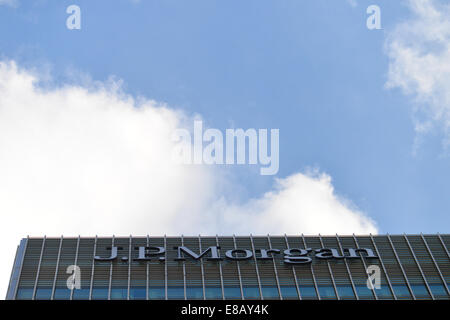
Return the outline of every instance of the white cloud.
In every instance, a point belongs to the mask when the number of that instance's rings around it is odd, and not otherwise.
[[[238,230],[242,233],[250,233],[263,234],[267,233],[278,234],[282,233],[293,234],[305,233],[310,235],[319,233],[331,235],[337,232],[344,234],[361,233],[376,233],[377,231],[372,221],[345,199],[338,197],[335,193],[329,175],[315,171],[294,174],[284,179],[277,179],[274,191],[267,192],[262,198],[251,200],[241,206],[233,206],[228,204],[224,211],[224,221],[226,226],[233,226],[233,230]],[[251,221],[250,224],[243,224],[242,221]]]
[[[183,113],[150,100],[134,98],[123,93],[116,82],[54,87],[39,85],[42,76],[20,68],[13,62],[0,62],[0,213],[1,217],[0,232],[3,254],[0,269],[0,293],[6,291],[16,246],[21,238],[27,235],[81,235],[176,234],[218,234],[315,233],[329,234],[378,232],[373,222],[336,195],[328,175],[317,173],[299,173],[277,181],[274,191],[266,193],[262,198],[250,200],[243,204],[230,203],[226,194],[233,191],[232,181],[215,166],[174,165],[170,160],[173,148],[171,136],[175,129],[193,123]]]
[[[444,4],[438,1],[428,0],[411,0],[407,2],[412,13],[412,17],[396,26],[389,34],[386,43],[386,49],[390,60],[387,87],[391,88],[398,87],[406,94],[414,98],[415,130],[420,134],[424,133],[433,128],[441,128],[446,136],[447,143],[450,142],[450,4]]]

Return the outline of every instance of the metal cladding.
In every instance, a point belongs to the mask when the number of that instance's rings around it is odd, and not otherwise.
[[[346,299],[362,300],[395,299],[450,299],[450,235],[419,235],[312,236],[251,236],[143,237],[94,237],[24,238],[18,247],[6,299],[80,300],[113,299],[307,299],[335,300]]]

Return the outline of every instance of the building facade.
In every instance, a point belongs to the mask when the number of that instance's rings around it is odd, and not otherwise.
[[[263,236],[133,237],[116,237],[24,238],[18,247],[6,299],[66,300],[127,299],[287,299],[315,300],[336,299],[382,300],[450,299],[450,235],[446,234],[419,235],[316,236]]]

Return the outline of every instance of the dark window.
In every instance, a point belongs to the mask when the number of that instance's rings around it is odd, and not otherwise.
[[[353,289],[351,285],[337,285],[337,290],[340,298],[347,299],[354,299],[355,297]]]
[[[429,286],[435,298],[436,297],[448,297],[447,294],[447,293],[443,285],[441,284],[435,284],[431,283],[433,284],[429,284]]]
[[[18,288],[16,299],[21,300],[28,300],[32,299],[33,291],[33,289],[29,288],[20,288],[19,290]]]
[[[297,290],[295,286],[281,286],[280,289],[283,299],[298,299],[298,295]]]
[[[205,288],[206,292],[206,299],[222,299],[222,292],[221,287],[215,286],[208,287],[210,286],[208,286]]]
[[[228,299],[241,299],[241,292],[240,287],[232,286],[234,287],[224,287],[225,298]]]
[[[258,287],[254,286],[245,286],[243,287],[244,297],[246,299],[258,299],[260,298],[259,289]]]
[[[168,299],[184,299],[184,288],[180,286],[176,286],[172,287],[168,287]]]
[[[380,286],[380,289],[375,289],[376,294],[379,299],[393,299],[393,296],[389,287],[387,284],[385,284]]]
[[[374,299],[373,291],[367,287],[368,286],[364,284],[360,284],[355,286],[358,296],[361,299],[370,299],[370,300]]]
[[[411,288],[416,298],[430,298],[429,292],[424,284],[411,284]]]
[[[398,299],[410,299],[411,297],[410,293],[407,286],[406,285],[398,284],[393,284],[393,289]]]
[[[70,290],[67,288],[55,288],[54,299],[57,300],[69,300],[70,298],[71,290]]]
[[[144,287],[133,287],[135,288],[130,288],[130,299],[137,300],[145,300],[146,298],[146,288]]]
[[[279,299],[279,295],[278,288],[275,286],[263,286],[262,288],[262,292],[264,299]]]
[[[332,286],[318,286],[318,288],[321,299],[336,299],[336,297],[334,289]]]
[[[89,298],[89,294],[90,290],[88,289],[74,289],[73,294],[73,299],[76,300],[88,300]]]
[[[299,288],[302,299],[317,299],[317,296],[316,291],[314,286],[312,286],[300,285]]]
[[[149,299],[158,300],[165,299],[165,288],[161,286],[153,286],[149,288]]]
[[[203,299],[203,288],[199,286],[193,286],[191,287],[187,287],[186,290],[187,299]]]
[[[92,299],[95,300],[107,300],[108,298],[108,288],[100,287],[98,288],[93,288],[92,293]]]
[[[36,294],[35,299],[38,300],[51,300],[52,288],[39,288],[36,290]]]
[[[111,291],[111,299],[118,300],[125,300],[127,299],[127,295],[128,291],[127,288],[112,288]],[[131,294],[130,295],[131,297]]]

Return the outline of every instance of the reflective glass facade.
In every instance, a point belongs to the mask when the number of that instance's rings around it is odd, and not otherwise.
[[[436,235],[294,236],[153,237],[31,238],[23,239],[18,247],[6,299],[66,300],[127,299],[133,300],[174,299],[323,299],[393,300],[398,299],[450,299],[450,274],[450,235]],[[311,257],[307,263],[286,263],[286,250],[293,257]],[[212,253],[208,248],[218,248],[219,259],[211,259]],[[326,249],[327,254],[319,258],[315,254],[324,248],[331,248],[336,250]],[[179,246],[190,249],[193,255],[182,252],[180,257]],[[370,277],[376,288],[369,288],[367,282]],[[117,257],[106,259],[113,256],[113,248],[117,248]],[[164,248],[164,252],[154,253],[157,247]],[[95,256],[105,259],[97,260]],[[370,250],[358,251],[362,248]]]

